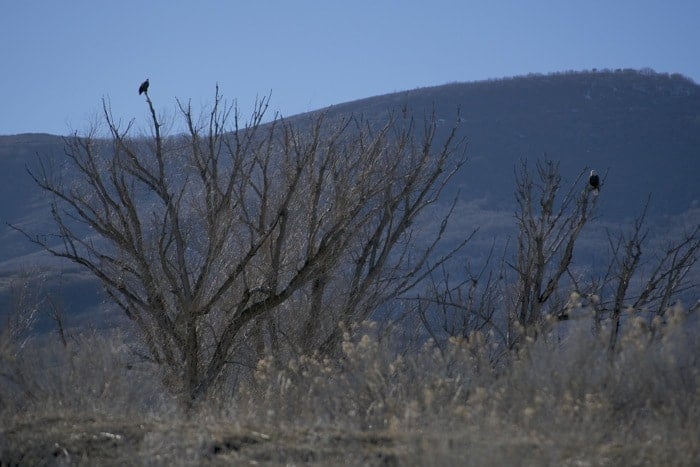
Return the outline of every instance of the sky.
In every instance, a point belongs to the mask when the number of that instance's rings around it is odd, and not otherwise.
[[[174,116],[177,98],[200,110],[211,104],[217,83],[227,100],[236,102],[242,113],[249,114],[257,97],[271,95],[270,109],[287,116],[366,97],[429,86],[547,72],[612,68],[651,68],[659,72],[680,73],[700,84],[700,0],[467,0],[457,1],[437,0],[271,1],[85,0],[0,0],[0,135],[34,132],[61,134],[85,131],[98,118],[105,98],[117,119],[147,123],[147,106],[137,90],[143,79],[150,78],[149,96],[162,114]]]

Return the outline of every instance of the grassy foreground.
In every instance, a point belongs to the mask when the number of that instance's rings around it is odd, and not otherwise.
[[[700,460],[700,344],[697,330],[687,322],[684,311],[670,312],[667,324],[631,317],[613,358],[605,351],[605,331],[597,338],[586,321],[575,322],[529,343],[515,355],[501,355],[494,366],[496,351],[486,336],[476,334],[438,346],[430,342],[411,354],[397,355],[389,341],[375,337],[371,322],[344,343],[341,363],[308,356],[278,360],[266,357],[245,375],[240,375],[235,393],[223,388],[194,412],[184,413],[163,387],[153,368],[125,363],[132,355],[119,336],[82,336],[68,346],[29,344],[15,354],[4,349],[0,387],[0,465],[446,465],[697,465]]]

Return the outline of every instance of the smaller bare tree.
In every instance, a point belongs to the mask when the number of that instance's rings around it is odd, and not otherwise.
[[[434,279],[425,297],[421,300],[419,308],[424,326],[437,342],[441,341],[438,331],[443,335],[468,337],[472,332],[488,332],[504,350],[517,345],[524,333],[536,333],[538,328],[545,323],[548,316],[563,316],[565,305],[562,292],[568,279],[567,273],[573,260],[575,245],[584,227],[593,216],[597,198],[589,186],[581,187],[581,181],[586,170],[582,170],[574,181],[564,187],[558,162],[546,159],[537,163],[534,175],[524,160],[515,175],[517,210],[515,215],[518,231],[513,262],[506,260],[509,255],[507,244],[498,265],[493,264],[493,248],[483,268],[474,273],[468,268],[464,280],[453,282],[445,270],[440,280]],[[514,277],[508,271],[515,271]]]
[[[542,321],[548,315],[561,313],[563,303],[554,299],[561,290],[562,282],[573,260],[574,248],[581,232],[593,215],[597,200],[590,187],[581,188],[581,181],[586,170],[582,170],[574,181],[564,188],[558,163],[551,160],[537,161],[535,177],[527,166],[527,161],[523,161],[516,177],[516,193],[517,208],[516,216],[518,231],[515,262],[510,265],[516,274],[512,301],[513,311],[509,321],[509,334],[516,338],[511,340],[511,345],[518,339],[515,324],[525,329],[531,328]]]
[[[29,346],[35,326],[39,316],[42,300],[42,294],[44,278],[35,271],[23,273],[9,282],[7,291],[9,298],[9,303],[3,314],[3,321],[0,326],[0,408],[8,404],[13,394],[20,394],[25,398],[34,398],[34,386],[26,374],[27,369],[22,366],[22,353]]]
[[[596,322],[598,329],[602,320],[610,320],[609,352],[613,352],[619,336],[623,311],[639,312],[645,307],[652,315],[663,316],[673,303],[674,299],[694,286],[687,279],[690,272],[697,262],[700,249],[700,225],[685,233],[682,238],[669,241],[654,254],[648,240],[649,229],[645,227],[645,220],[649,205],[648,198],[641,214],[633,223],[630,231],[614,235],[608,230],[607,234],[608,238],[610,259],[606,272],[601,278],[592,280],[590,286],[577,291],[584,296],[597,298],[589,303],[595,309]],[[651,250],[652,259],[644,260],[644,250]]]

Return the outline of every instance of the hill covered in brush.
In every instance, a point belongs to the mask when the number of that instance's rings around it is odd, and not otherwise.
[[[545,156],[558,162],[565,181],[572,182],[581,172],[594,167],[604,178],[599,203],[598,219],[588,229],[587,237],[581,242],[582,267],[602,267],[606,242],[604,231],[625,225],[640,213],[648,196],[652,196],[646,224],[660,237],[671,231],[675,232],[700,223],[700,184],[696,183],[700,167],[700,87],[685,77],[644,71],[618,70],[528,76],[471,83],[455,83],[368,98],[321,109],[330,118],[359,114],[369,121],[383,122],[391,112],[410,111],[420,120],[424,115],[435,115],[440,126],[438,137],[443,137],[458,122],[458,136],[468,139],[467,155],[469,160],[443,194],[443,209],[457,196],[456,214],[447,234],[457,239],[479,226],[480,230],[469,253],[472,258],[482,258],[495,238],[501,244],[514,235],[514,172],[523,159],[533,162]],[[62,157],[64,140],[57,136],[38,134],[0,136],[0,191],[3,197],[0,214],[3,223],[18,225],[36,232],[51,232],[48,202],[26,173],[25,166],[33,164],[37,153]],[[4,302],[9,303],[12,285],[21,274],[48,271],[49,287],[63,289],[63,304],[80,323],[92,316],[101,321],[99,310],[102,297],[88,276],[71,264],[62,263],[37,250],[18,232],[6,226],[1,233],[0,262]],[[286,118],[291,124],[304,125],[312,115],[305,114]],[[432,218],[422,220],[429,227]]]

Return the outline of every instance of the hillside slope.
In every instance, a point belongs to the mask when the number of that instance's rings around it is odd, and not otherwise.
[[[640,199],[652,194],[652,212],[676,214],[700,205],[700,184],[696,182],[700,167],[700,86],[681,76],[629,70],[539,75],[472,83],[456,83],[375,97],[338,105],[325,109],[330,115],[352,113],[378,119],[384,118],[388,109],[411,108],[417,116],[434,111],[447,129],[456,119],[459,110],[460,134],[469,140],[468,154],[471,161],[460,175],[459,184],[465,199],[487,198],[490,206],[511,207],[513,200],[513,169],[523,157],[532,161],[545,155],[560,162],[563,174],[572,178],[585,167],[595,168],[602,174],[606,174],[605,201],[601,206],[603,216],[632,217],[637,214]]]
[[[483,257],[494,237],[503,241],[514,234],[514,171],[521,159],[535,160],[545,155],[561,162],[561,171],[566,180],[572,180],[585,168],[595,168],[606,177],[599,202],[599,217],[591,227],[579,250],[580,257],[600,268],[602,259],[592,252],[605,250],[604,228],[618,227],[638,215],[648,195],[653,196],[647,222],[658,234],[700,223],[700,185],[697,180],[700,169],[700,87],[682,76],[621,70],[615,71],[539,75],[474,83],[456,83],[374,97],[338,105],[312,113],[289,117],[288,121],[302,125],[318,112],[326,112],[329,119],[349,114],[362,115],[370,121],[384,121],[388,113],[407,107],[418,117],[434,112],[445,136],[455,121],[459,122],[459,135],[468,139],[468,161],[444,195],[445,203],[459,195],[457,212],[448,235],[457,240],[477,226],[482,229],[469,254],[474,258]],[[0,299],[7,305],[10,288],[19,273],[50,270],[48,287],[65,289],[64,307],[87,316],[98,308],[102,299],[95,287],[84,287],[89,277],[72,265],[59,262],[36,250],[34,246],[6,224],[18,224],[35,232],[51,232],[48,204],[26,173],[25,166],[35,163],[36,154],[49,154],[61,158],[64,143],[60,137],[38,134],[0,136],[0,218],[5,226],[0,233]]]

